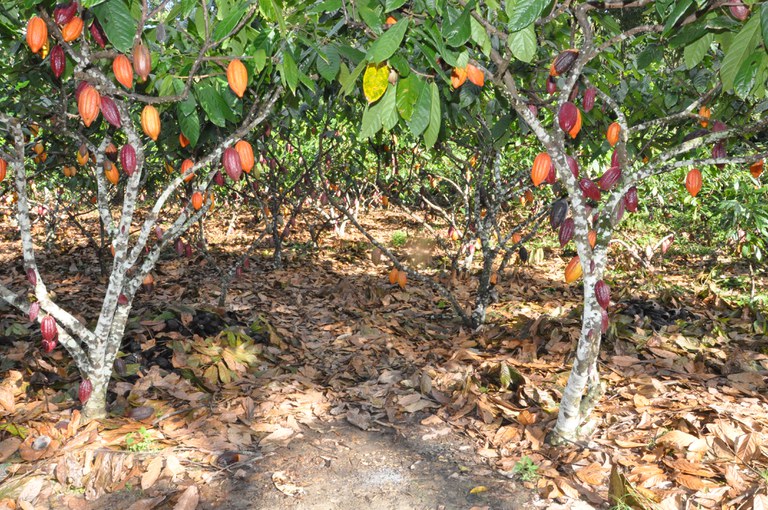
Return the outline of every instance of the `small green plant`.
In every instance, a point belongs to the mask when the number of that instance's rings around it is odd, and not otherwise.
[[[127,450],[131,452],[140,452],[153,451],[157,449],[157,445],[147,429],[143,426],[137,431],[126,435],[125,441]]]
[[[765,484],[768,485],[768,468],[761,470],[759,473]]]
[[[528,482],[534,481],[538,479],[538,467],[529,456],[523,456],[513,467],[512,472],[520,477],[521,480]]]
[[[610,508],[610,510],[632,510],[633,508],[632,506],[622,500],[623,501],[618,501],[613,504]]]
[[[394,247],[399,248],[405,245],[406,241],[407,243],[408,235],[404,232],[399,230],[392,233],[391,239],[391,243]]]

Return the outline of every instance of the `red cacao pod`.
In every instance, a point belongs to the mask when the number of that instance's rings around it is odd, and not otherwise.
[[[736,19],[740,21],[745,21],[749,17],[750,11],[748,7],[740,0],[730,0],[729,10],[732,16]]]
[[[614,150],[612,154],[611,159],[610,167],[620,167],[620,161],[619,154],[617,150]]]
[[[585,91],[583,96],[583,100],[582,104],[583,110],[586,113],[590,112],[594,106],[597,93],[597,89],[594,87],[588,87]]]
[[[686,177],[685,186],[691,196],[696,197],[702,187],[702,176],[701,171],[695,168],[690,170]]]
[[[44,21],[37,16],[33,16],[28,22],[27,27],[26,40],[30,48],[33,53],[38,53],[47,42],[48,38],[48,30]]]
[[[569,132],[576,124],[579,112],[578,108],[573,103],[569,101],[562,104],[558,114],[558,120],[560,128],[565,132]]]
[[[220,173],[222,172],[217,171],[214,175],[213,179],[216,185],[223,186],[225,183],[224,176]]]
[[[579,182],[579,186],[582,191],[584,196],[589,199],[599,202],[601,198],[601,194],[600,189],[593,181],[587,178],[582,178]]]
[[[40,310],[40,303],[38,302],[33,302],[35,303],[30,304],[28,313],[29,321],[34,322],[37,318],[39,314]]]
[[[561,225],[559,230],[558,239],[560,243],[561,248],[565,247],[568,243],[573,237],[575,230],[575,223],[573,218],[566,218]]]
[[[54,17],[54,21],[59,25],[64,25],[68,23],[76,15],[78,7],[78,2],[70,2],[68,3],[58,4],[54,9],[53,13]]]
[[[238,59],[234,59],[228,64],[227,71],[227,81],[232,91],[240,98],[242,98],[247,87],[248,77],[248,73],[246,68],[242,62]]]
[[[617,204],[616,208],[614,212],[614,218],[613,222],[614,224],[618,224],[622,219],[625,212],[625,204],[624,200],[620,200]]]
[[[193,255],[192,246],[190,243],[186,243],[184,246],[185,253],[184,253],[187,258],[191,258]]]
[[[100,100],[101,112],[107,122],[111,125],[117,128],[121,128],[121,119],[119,111],[116,105],[112,99],[106,96],[101,96]]]
[[[242,166],[238,152],[234,148],[230,147],[225,150],[223,156],[223,163],[226,173],[232,180],[237,181],[239,180],[242,174]]]
[[[131,63],[127,56],[120,54],[113,61],[113,70],[115,77],[119,83],[128,89],[132,89],[134,76],[132,64]]]
[[[60,78],[64,72],[66,67],[66,59],[65,54],[63,48],[59,45],[55,45],[52,49],[50,53],[50,61],[51,69],[53,74],[56,78]]]
[[[533,104],[527,104],[528,108],[534,117],[538,117],[539,110],[538,109],[537,105]]]
[[[26,270],[27,278],[27,279],[31,286],[35,287],[37,282],[37,274],[35,270],[31,268],[30,268]]]
[[[56,339],[58,335],[58,328],[55,320],[51,315],[46,315],[41,321],[41,332],[43,340],[48,341],[52,341]]]
[[[570,70],[579,54],[579,51],[575,49],[568,49],[556,55],[558,56],[553,61],[550,67],[550,76],[558,76],[568,72]]]
[[[546,85],[546,89],[547,93],[552,94],[553,94],[558,91],[557,90],[557,84],[554,78],[555,77],[550,76],[547,78]]]
[[[148,49],[140,39],[133,47],[133,65],[136,74],[140,77],[141,81],[146,81],[147,78],[151,70],[151,57]]]
[[[551,161],[549,170],[547,176],[545,180],[548,184],[553,184],[556,182],[557,178],[556,170],[554,162],[552,162]]]
[[[568,204],[566,199],[559,199],[553,203],[550,212],[549,218],[551,226],[553,230],[557,230],[561,225],[566,218],[568,211]]]
[[[92,37],[94,40],[102,49],[105,48],[107,41],[106,35],[103,30],[103,29],[98,21],[95,18],[89,29]]]
[[[723,141],[718,141],[713,147],[711,153],[713,158],[717,159],[721,158],[725,158],[727,155],[724,143]],[[716,164],[717,168],[722,169],[725,165],[721,163]]]
[[[629,188],[624,197],[624,202],[627,210],[631,212],[636,212],[639,201],[638,192],[637,187],[633,186]]]
[[[534,186],[539,186],[547,177],[550,171],[550,168],[552,163],[551,158],[545,151],[537,155],[534,161],[531,173],[531,176]]]
[[[133,175],[134,171],[136,170],[137,164],[136,152],[134,148],[131,144],[125,144],[122,148],[120,152],[120,159],[121,165],[124,171],[129,177]]]
[[[610,288],[603,280],[599,280],[595,285],[595,295],[598,303],[603,309],[607,309],[610,303]]]
[[[610,323],[609,317],[605,309],[601,309],[601,330],[602,334],[605,334],[608,330]]]
[[[126,294],[120,293],[118,297],[118,305],[123,306],[125,306],[129,304],[127,296],[124,295]]]
[[[580,91],[580,87],[577,83],[572,89],[568,100],[571,102],[575,102],[579,95]]]
[[[57,344],[56,340],[46,341],[48,340],[42,340],[42,349],[44,353],[48,353],[52,352],[55,348]]]
[[[85,379],[80,382],[78,392],[78,397],[81,403],[85,404],[89,399],[92,393],[93,389],[92,384],[89,379]]]
[[[572,174],[573,174],[574,178],[578,179],[579,177],[579,167],[578,163],[576,159],[569,155],[567,155],[566,158],[570,169]]]
[[[101,101],[98,91],[90,85],[86,84],[81,91],[78,100],[78,110],[83,122],[86,127],[88,127],[95,121],[99,114]]]
[[[616,184],[620,180],[622,173],[620,167],[611,167],[602,176],[599,181],[599,188],[605,191],[610,191]]]

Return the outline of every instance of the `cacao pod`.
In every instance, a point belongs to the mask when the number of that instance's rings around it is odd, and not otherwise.
[[[53,14],[55,23],[59,25],[65,25],[74,18],[77,12],[78,6],[78,2],[70,2],[63,4],[58,4],[54,9]]]
[[[484,74],[483,70],[479,68],[472,64],[468,64],[466,70],[467,78],[475,85],[479,87],[484,87]]]
[[[622,174],[620,167],[611,167],[602,176],[599,181],[599,188],[605,191],[610,191],[616,184],[621,178]]]
[[[87,87],[90,86],[87,82],[83,81],[81,81],[77,86],[75,90],[75,100],[78,101],[80,97],[81,92]]]
[[[1,158],[0,159],[0,182],[2,182],[6,176],[7,170],[7,161]]]
[[[83,122],[86,127],[88,127],[95,121],[99,114],[100,108],[100,96],[97,90],[89,85],[87,84],[81,91],[78,101],[78,110]]]
[[[524,199],[527,204],[531,204],[534,200],[534,196],[531,190],[529,189],[525,191],[524,195]]]
[[[518,254],[519,258],[522,263],[526,263],[529,259],[529,254],[527,250],[524,246],[520,246],[518,250]]]
[[[56,340],[48,341],[44,339],[42,341],[42,349],[44,353],[48,353],[52,352],[55,348],[57,344]]]
[[[115,162],[117,161],[118,157],[118,152],[116,146],[111,141],[106,148],[105,150],[105,154],[110,161]]]
[[[713,147],[711,153],[713,158],[718,159],[727,157],[725,146],[723,141],[718,141]],[[723,163],[719,163],[715,166],[720,169],[723,169],[725,165]]]
[[[601,331],[604,335],[608,330],[610,322],[609,321],[609,317],[605,309],[601,309]]]
[[[571,91],[569,95],[569,99],[567,99],[571,102],[575,102],[579,95],[580,91],[580,87],[578,83],[576,84],[575,84]]]
[[[750,11],[748,7],[740,0],[730,0],[729,10],[732,16],[739,21],[745,21],[749,17]]]
[[[498,274],[495,270],[494,272],[492,272],[489,278],[489,282],[491,286],[493,286],[497,285],[498,281]]]
[[[234,181],[238,181],[242,174],[242,166],[238,152],[234,148],[230,147],[225,150],[223,156],[223,165],[228,176]]]
[[[79,38],[82,33],[83,27],[83,22],[82,18],[75,16],[65,25],[61,28],[62,37],[65,42],[71,42]]]
[[[178,256],[183,256],[185,252],[184,242],[180,239],[180,238],[176,240],[174,244],[174,248]]]
[[[143,287],[146,292],[152,292],[154,287],[154,279],[151,273],[147,273],[147,275],[143,278],[142,283]],[[177,239],[176,244],[176,249],[177,253],[181,256],[184,251],[184,243],[179,239]],[[182,246],[180,251],[179,246]]]
[[[126,174],[131,177],[136,169],[137,163],[136,154],[135,150],[131,144],[125,144],[122,148],[120,152],[120,159],[121,165]]]
[[[615,211],[614,210],[613,223],[614,225],[618,224],[622,219],[625,212],[625,204],[624,200],[620,200],[617,204]]]
[[[568,205],[567,200],[563,198],[558,200],[553,203],[550,212],[549,218],[551,226],[553,230],[557,230],[565,219],[568,213]]]
[[[579,186],[583,193],[585,197],[594,201],[599,202],[601,198],[601,194],[600,189],[593,181],[587,178],[582,178],[579,182]]]
[[[247,87],[248,79],[248,73],[246,68],[242,62],[238,59],[233,59],[229,64],[227,68],[227,81],[232,91],[240,98],[242,98]]]
[[[126,306],[129,304],[127,296],[126,296],[122,293],[120,293],[117,301],[119,306]]]
[[[57,79],[61,77],[65,70],[66,66],[66,59],[65,54],[63,48],[59,45],[55,45],[52,49],[50,53],[50,61],[51,69],[53,74]]]
[[[582,106],[585,113],[589,112],[593,109],[597,93],[597,89],[594,87],[589,87],[584,91]]]
[[[397,268],[393,267],[390,272],[389,275],[389,283],[393,285],[397,283],[398,276],[399,272]]]
[[[714,122],[712,128],[712,132],[721,132],[727,130],[727,128],[726,124],[719,120]]]
[[[250,143],[244,140],[240,140],[235,144],[235,148],[240,158],[242,169],[246,174],[250,173],[255,164],[253,151]]]
[[[382,252],[379,248],[375,247],[371,252],[371,259],[373,263],[377,265],[381,262],[382,256]]]
[[[556,170],[554,162],[553,161],[550,165],[549,171],[545,180],[548,184],[553,184],[555,183],[557,179]]]
[[[119,178],[119,173],[115,163],[105,162],[105,175],[108,181],[112,184],[117,185]]]
[[[224,178],[220,171],[217,171],[214,175],[213,179],[216,185],[222,186],[226,183],[225,182]]]
[[[92,37],[97,44],[103,49],[105,48],[107,41],[106,35],[97,19],[94,19],[90,27],[90,32]]]
[[[599,280],[595,285],[595,295],[598,303],[603,309],[607,309],[610,303],[610,288],[603,280]]]
[[[589,230],[588,233],[588,242],[591,248],[594,249],[596,245],[597,241],[597,232],[594,230]]]
[[[686,177],[685,182],[685,186],[691,196],[696,197],[702,187],[702,176],[700,170],[695,168],[690,170]]]
[[[161,242],[164,233],[163,229],[159,226],[155,226],[154,232],[159,242],[160,240]]]
[[[37,282],[37,274],[35,270],[36,269],[30,268],[26,271],[28,281],[32,287],[35,287]]]
[[[550,171],[552,162],[550,157],[545,151],[537,155],[534,161],[531,173],[531,176],[534,186],[539,186],[547,177]]]
[[[34,322],[37,318],[40,311],[40,304],[39,302],[35,302],[31,304],[30,304],[28,313],[29,321]]]
[[[529,110],[534,117],[538,117],[539,110],[538,109],[537,105],[533,104],[529,104],[527,105]]]
[[[389,26],[393,25],[397,23],[397,20],[392,16],[388,16],[385,22],[386,25]]]
[[[565,281],[569,284],[577,280],[582,276],[583,272],[579,256],[574,256],[567,265],[565,269]]]
[[[106,96],[101,96],[100,100],[101,112],[105,120],[111,125],[117,128],[121,128],[121,119],[119,111],[116,105],[112,99]]]
[[[763,171],[764,165],[763,160],[759,160],[750,165],[749,170],[750,168],[750,173],[755,179],[759,178]],[[0,168],[0,182],[2,179],[2,175],[4,175],[4,172],[2,168]]]
[[[41,332],[43,340],[50,342],[56,340],[58,333],[58,329],[57,324],[54,318],[50,315],[46,315],[41,321]]]
[[[188,146],[190,142],[188,138],[182,133],[180,133],[179,136],[179,143],[181,148],[184,148]]]
[[[709,123],[709,119],[711,116],[711,109],[703,104],[698,111],[699,116],[705,118],[700,121],[700,125],[704,128],[708,127]]]
[[[404,271],[398,271],[397,279],[397,283],[398,285],[401,289],[405,289],[407,281],[407,273]]]
[[[155,141],[157,140],[160,132],[160,118],[159,113],[155,107],[151,105],[146,105],[142,111],[141,118],[141,122],[142,128],[145,134]]]
[[[579,112],[578,108],[571,102],[570,101],[563,103],[558,114],[558,121],[561,129],[566,132],[570,132],[572,128],[576,125]]]
[[[639,200],[637,188],[633,186],[629,188],[624,197],[624,202],[627,210],[631,212],[636,212],[638,206]]]
[[[613,147],[617,144],[619,140],[619,136],[621,128],[618,122],[613,122],[608,128],[606,135],[606,137],[611,147]]]
[[[120,53],[113,61],[112,67],[116,80],[127,89],[131,89],[133,85],[134,74],[132,65],[128,57]]]
[[[188,170],[189,170],[194,166],[194,162],[190,159],[185,159],[181,165],[180,171],[183,176],[186,175],[184,178],[184,181],[187,182],[191,181],[195,176],[194,172],[187,174]]]
[[[142,81],[146,81],[147,78],[151,70],[151,57],[148,49],[140,39],[133,47],[133,65],[135,73],[137,74]]]
[[[81,403],[84,404],[88,401],[92,393],[93,389],[92,384],[89,379],[85,379],[80,382],[78,393],[78,397]]]
[[[554,77],[559,76],[569,71],[573,65],[579,54],[579,51],[575,49],[568,49],[556,55],[558,56],[553,61],[550,67],[550,76]]]
[[[557,90],[557,84],[554,78],[555,77],[549,76],[546,81],[546,90],[548,94],[553,94],[558,91]]]
[[[579,177],[579,167],[578,163],[576,159],[569,155],[566,156],[566,157],[568,165],[574,177],[574,178],[578,179]]]
[[[462,86],[465,82],[467,78],[467,72],[466,68],[458,68],[454,67],[451,74],[451,84],[454,89],[457,89]]]
[[[610,167],[620,167],[621,165],[619,154],[618,150],[614,150],[612,154],[611,159]]]
[[[48,39],[48,30],[44,21],[37,16],[33,16],[29,21],[27,25],[26,40],[32,52],[36,54],[40,51],[44,44],[46,44]]]
[[[581,112],[577,109],[576,123],[568,132],[568,133],[572,139],[575,139],[578,135],[582,127],[582,119]]]
[[[566,218],[561,225],[559,230],[558,239],[560,243],[561,248],[565,247],[570,241],[573,237],[575,230],[575,223],[573,218]]]
[[[203,196],[199,191],[195,191],[192,195],[191,200],[192,205],[195,210],[199,210],[202,208],[203,202]]]

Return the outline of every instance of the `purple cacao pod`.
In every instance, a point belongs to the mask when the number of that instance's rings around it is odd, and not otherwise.
[[[583,97],[583,103],[582,101],[583,111],[586,113],[590,112],[594,106],[595,101],[597,92],[596,88],[592,87],[588,87],[585,91]]]
[[[567,155],[566,158],[570,169],[574,177],[574,178],[578,179],[579,177],[579,167],[578,163],[576,159],[569,155]]]
[[[556,173],[556,169],[554,163],[551,163],[550,166],[548,174],[545,180],[546,183],[550,184],[554,184],[556,181],[557,177]]]
[[[595,285],[595,293],[598,304],[604,309],[607,309],[610,303],[610,288],[603,280],[599,280]]]
[[[112,99],[104,95],[101,95],[101,112],[107,122],[111,125],[117,128],[121,128],[121,117],[116,105]]]
[[[226,183],[225,182],[223,175],[221,172],[217,171],[214,175],[213,179],[215,184],[222,186]]]
[[[577,107],[571,102],[570,101],[563,103],[558,114],[558,122],[561,129],[567,133],[576,125],[579,113]]]
[[[579,181],[579,186],[583,193],[583,196],[596,202],[599,202],[601,198],[601,194],[600,189],[593,181],[587,178],[584,178]]]
[[[577,84],[572,88],[570,95],[569,96],[569,101],[571,102],[575,102],[579,95],[580,91],[580,87],[577,82]]]
[[[120,293],[117,301],[119,305],[124,306],[128,305],[128,298],[122,293]]]
[[[739,21],[745,21],[749,16],[750,11],[748,7],[740,0],[731,0],[729,7],[729,10],[732,16]]]
[[[718,120],[713,123],[712,128],[712,132],[721,132],[727,130],[727,128],[726,124],[721,121]]]
[[[633,185],[626,193],[624,197],[624,201],[626,208],[629,212],[636,212],[638,205],[639,201],[637,188]]]
[[[239,279],[242,275],[242,267],[240,266],[238,266],[235,271],[235,277]]]
[[[73,19],[77,12],[78,6],[78,2],[69,2],[71,3],[58,4],[55,8],[53,13],[54,17],[54,21],[59,25],[64,25]]]
[[[539,111],[538,107],[534,104],[527,104],[528,108],[534,117],[538,117]]]
[[[617,150],[614,150],[612,154],[611,159],[610,166],[613,167],[620,167],[620,160],[619,155]]]
[[[223,165],[228,176],[234,181],[238,181],[242,174],[242,169],[240,157],[237,151],[234,148],[230,147],[225,150],[223,156]]]
[[[625,204],[624,200],[620,200],[617,205],[614,215],[614,224],[618,224],[622,219],[625,212]]]
[[[121,148],[120,155],[120,159],[121,165],[126,174],[130,177],[135,172],[137,165],[136,152],[131,144],[126,144]]]
[[[55,340],[58,335],[58,328],[55,320],[52,316],[48,315],[41,320],[41,333],[44,340],[49,342]]]
[[[159,226],[156,226],[154,230],[156,236],[158,240],[162,240],[164,233],[163,229]]]
[[[565,219],[567,215],[568,211],[568,204],[566,199],[560,199],[553,203],[549,216],[550,224],[553,230],[557,230],[561,225]]]
[[[550,75],[547,79],[546,84],[546,90],[548,94],[553,94],[558,91],[557,90],[557,86],[555,78],[551,76]]]
[[[182,256],[185,254],[185,250],[184,243],[179,237],[175,242],[174,246],[178,256]]]
[[[602,176],[599,181],[599,188],[605,191],[610,191],[616,184],[620,179],[622,173],[620,167],[611,167]]]
[[[27,275],[28,282],[34,287],[36,286],[37,280],[37,275],[35,270],[31,268],[29,268],[26,273]]]
[[[243,266],[246,269],[250,269],[250,264],[249,257],[246,257],[244,261]]]
[[[66,67],[66,59],[64,51],[62,47],[57,44],[51,49],[50,54],[50,63],[52,72],[57,79],[61,77]]]
[[[107,41],[106,35],[98,20],[94,19],[93,23],[91,25],[89,30],[94,40],[102,49],[105,48]]]
[[[720,141],[713,146],[711,153],[713,158],[719,159],[720,158],[725,158],[727,155],[724,143]],[[721,163],[716,165],[718,169],[723,169],[725,165]]]
[[[193,246],[189,243],[186,243],[184,247],[185,253],[184,253],[187,258],[191,258],[193,254],[192,247]]]
[[[566,218],[561,225],[558,236],[561,248],[565,247],[568,243],[573,237],[575,230],[575,223],[573,218]]]
[[[93,386],[89,379],[85,379],[80,382],[78,393],[78,397],[81,403],[85,404],[90,397],[93,390]]]

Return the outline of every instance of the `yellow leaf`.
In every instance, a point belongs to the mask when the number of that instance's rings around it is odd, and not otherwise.
[[[378,65],[369,64],[366,68],[363,78],[363,91],[365,96],[369,103],[373,103],[383,96],[388,86],[389,68],[384,62]]]
[[[470,494],[478,494],[484,492],[485,492],[489,489],[485,486],[477,486],[470,490]]]

